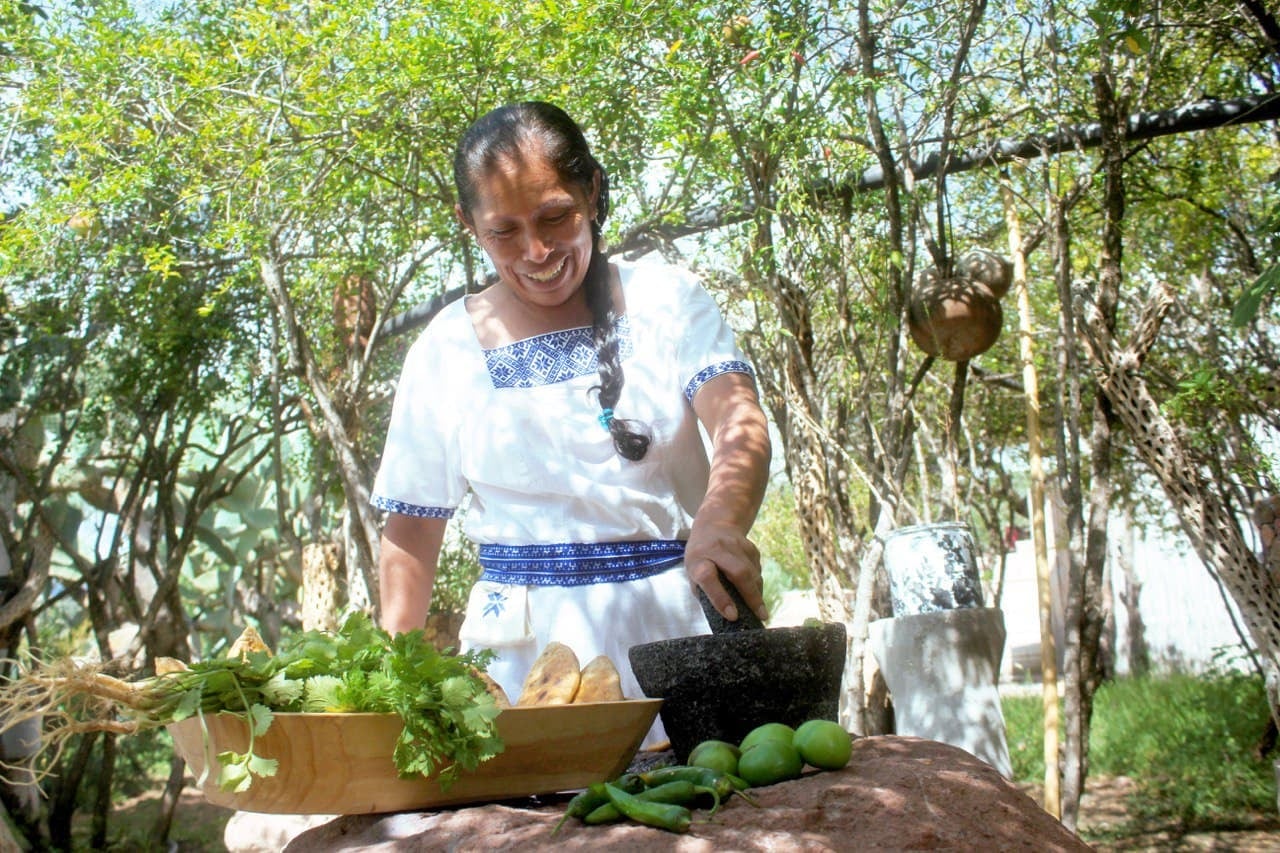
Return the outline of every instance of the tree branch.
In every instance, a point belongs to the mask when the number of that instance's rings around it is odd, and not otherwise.
[[[1133,114],[1126,122],[1126,140],[1143,140],[1210,129],[1280,119],[1280,94],[1223,100],[1208,98],[1166,110]],[[1097,147],[1102,144],[1102,123],[1092,122],[1065,127],[1053,133],[1033,134],[1021,139],[1003,139],[948,156],[945,173],[952,174],[1060,153]],[[710,205],[692,210],[681,223],[669,225],[653,222],[639,223],[621,237],[618,245],[629,254],[645,252],[658,244],[749,219],[754,214],[749,205],[735,208]],[[857,178],[840,183],[824,181],[811,185],[811,194],[818,199],[837,199],[884,188],[888,172],[882,165],[866,169]],[[910,168],[910,175],[916,179],[934,176],[939,170],[942,156],[936,152]],[[905,175],[898,173],[896,182],[901,183]]]
[[[1136,113],[1127,119],[1126,140],[1139,140],[1280,119],[1280,94],[1221,100],[1210,98],[1162,111]],[[1102,144],[1102,124],[1098,122],[1069,126],[1054,133],[1030,135],[1021,139],[1005,139],[947,156],[946,175],[1070,151],[1094,148]],[[650,221],[638,223],[620,236],[617,245],[619,254],[632,257],[646,253],[678,239],[745,221],[755,215],[753,204],[729,206],[709,205],[691,210],[678,225]],[[380,332],[387,338],[424,326],[447,304],[465,294],[466,288],[454,288],[389,319]],[[844,199],[856,194],[885,188],[887,171],[882,165],[867,169],[854,180],[841,183],[819,182],[811,185],[810,193],[819,200]],[[915,179],[935,176],[943,159],[937,152],[909,169]]]

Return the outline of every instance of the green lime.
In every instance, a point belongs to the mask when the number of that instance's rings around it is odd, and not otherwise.
[[[804,762],[796,748],[788,740],[776,739],[770,740],[766,739],[751,746],[742,752],[738,765],[738,775],[753,787],[770,785],[800,777]]]
[[[744,752],[752,746],[767,740],[784,740],[789,743],[794,738],[794,728],[782,723],[773,722],[763,724],[750,731],[742,740],[739,745],[740,749]]]
[[[796,729],[793,743],[804,762],[819,769],[830,770],[840,769],[846,765],[850,759],[852,742],[850,735],[837,722],[815,718],[804,723]]]
[[[712,769],[720,773],[736,775],[738,771],[739,753],[738,747],[724,741],[708,740],[699,744],[692,750],[686,763],[690,766],[698,766]]]
[[[722,740],[711,739],[702,741],[695,746],[690,753],[689,757],[691,760],[697,757],[702,751],[722,747],[728,748],[736,758],[740,753],[740,749],[736,745]]]

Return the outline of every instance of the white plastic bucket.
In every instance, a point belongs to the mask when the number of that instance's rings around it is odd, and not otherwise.
[[[956,609],[984,606],[982,588],[975,556],[976,547],[969,526],[959,522],[942,522],[901,527],[882,536],[884,546],[883,561],[889,577],[894,617]]]

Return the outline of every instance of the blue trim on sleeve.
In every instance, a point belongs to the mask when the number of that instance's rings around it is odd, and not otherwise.
[[[372,506],[380,509],[402,515],[419,518],[440,518],[447,519],[452,518],[455,513],[455,508],[445,507],[422,506],[393,499],[378,495],[374,495],[371,499]]]
[[[695,375],[686,386],[684,392],[686,399],[691,402],[694,396],[701,386],[711,379],[725,373],[744,373],[753,377],[755,373],[752,367],[746,362],[739,360],[728,360],[704,368]]]

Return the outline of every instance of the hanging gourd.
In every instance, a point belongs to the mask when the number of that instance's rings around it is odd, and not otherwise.
[[[913,340],[927,354],[953,361],[966,361],[984,352],[994,344],[1000,333],[1003,317],[999,300],[1009,290],[1012,267],[1006,259],[989,250],[976,249],[968,252],[956,262],[953,275],[947,278],[935,267],[924,269],[915,277],[909,306],[908,327]]]

